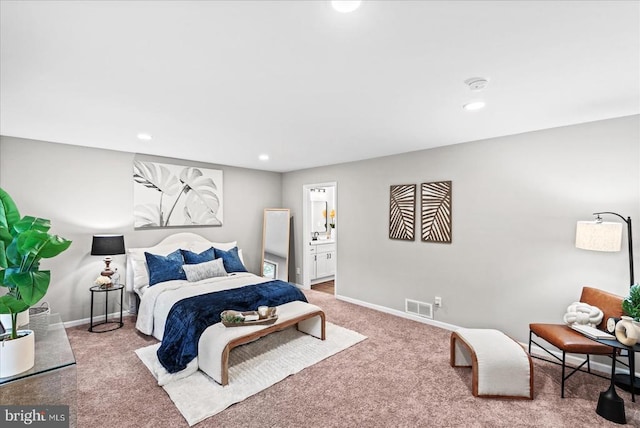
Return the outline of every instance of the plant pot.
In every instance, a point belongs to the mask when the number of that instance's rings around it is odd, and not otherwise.
[[[19,328],[25,326],[30,323],[29,314],[29,309],[25,310],[25,311],[18,313],[17,322],[18,326],[16,327]],[[12,325],[11,314],[0,314],[0,321],[7,331],[12,330]]]
[[[30,369],[35,365],[35,333],[31,330],[18,330],[18,339],[6,340],[10,333],[6,333],[0,336],[0,377],[10,377]]]
[[[638,321],[632,320],[632,323],[633,325],[636,329],[638,334],[639,340],[640,342],[640,322]]]

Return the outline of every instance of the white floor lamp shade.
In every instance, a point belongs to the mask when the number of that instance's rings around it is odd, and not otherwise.
[[[576,247],[582,249],[595,251],[614,252],[621,251],[622,239],[622,232],[623,228],[622,223],[614,222],[582,221],[578,221],[576,231]]]

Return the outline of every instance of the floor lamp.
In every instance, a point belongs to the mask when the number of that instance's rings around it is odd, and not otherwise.
[[[630,286],[634,285],[635,281],[634,276],[633,244],[632,241],[632,222],[630,217],[625,218],[620,214],[613,212],[599,212],[593,214],[597,218],[593,221],[580,221],[577,223],[576,236],[576,247],[583,249],[596,251],[615,252],[621,250],[622,242],[622,224],[617,222],[604,222],[599,215],[608,214],[620,217],[627,225],[628,245],[630,280]]]
[[[622,223],[614,222],[604,222],[600,216],[605,214],[618,216],[627,224],[630,280],[630,287],[635,284],[634,275],[632,233],[632,224],[630,216],[625,219],[621,214],[613,212],[595,212],[596,220],[591,222],[583,221],[578,221],[576,231],[576,247],[588,250],[613,252],[622,250]],[[601,393],[599,398],[596,412],[602,416],[613,421],[622,421],[618,423],[625,423],[624,402],[615,392],[613,382],[611,388],[607,391]],[[639,387],[640,385],[634,374],[611,374],[616,385],[628,391]],[[631,349],[628,353],[630,371],[635,372],[634,364],[635,352]]]

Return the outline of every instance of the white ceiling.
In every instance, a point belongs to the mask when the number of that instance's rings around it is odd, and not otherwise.
[[[157,155],[275,171],[288,171],[640,113],[640,1],[365,1],[357,11],[346,15],[335,12],[326,1],[200,1],[192,2],[144,1],[1,1],[0,134],[5,135]],[[462,82],[473,76],[487,77],[491,82],[485,91],[475,94]],[[483,97],[488,107],[476,112],[463,111],[462,104]],[[154,135],[151,143],[136,140],[140,131]],[[267,163],[257,160],[260,153],[271,155]]]

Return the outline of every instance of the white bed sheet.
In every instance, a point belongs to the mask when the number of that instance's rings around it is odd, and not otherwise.
[[[163,339],[166,319],[173,304],[182,299],[202,294],[236,288],[248,285],[267,282],[272,279],[260,277],[251,273],[235,273],[228,276],[212,278],[192,283],[182,280],[169,281],[150,286],[143,287],[138,294],[141,295],[137,318],[136,327],[142,333],[153,336],[159,340]]]

